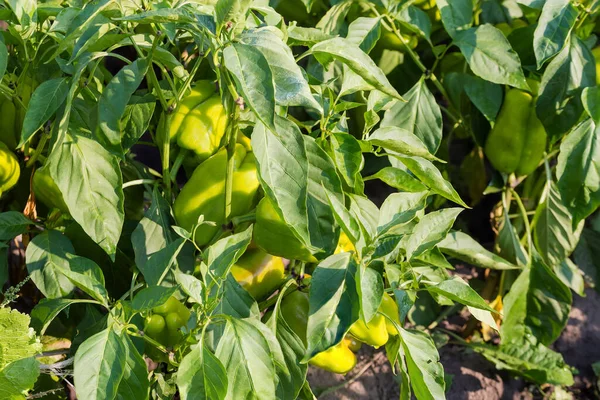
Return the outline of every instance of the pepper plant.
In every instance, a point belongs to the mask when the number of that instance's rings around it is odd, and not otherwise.
[[[573,296],[593,284],[600,230],[587,222],[600,204],[600,150],[596,125],[600,118],[594,54],[599,1],[348,0],[52,1],[4,1],[0,7],[0,205],[0,282],[8,285],[0,315],[0,338],[19,337],[0,344],[0,398],[19,399],[30,393],[59,392],[63,383],[83,399],[166,399],[315,398],[306,377],[309,364],[340,374],[352,371],[360,344],[383,348],[398,378],[402,399],[444,399],[446,381],[437,348],[450,338],[479,352],[497,365],[538,384],[572,385],[574,372],[550,346],[565,327]],[[468,340],[439,328],[439,322],[466,306],[478,329]],[[487,270],[488,280],[477,291],[452,271],[458,262]],[[490,223],[496,238],[494,247],[468,232]],[[444,310],[430,323],[422,325],[412,314],[420,308]],[[61,338],[63,359],[47,357],[50,338]],[[474,212],[489,203],[490,222]]]

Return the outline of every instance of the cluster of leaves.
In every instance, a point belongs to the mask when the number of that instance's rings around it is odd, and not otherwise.
[[[206,0],[194,2],[72,1],[45,3],[8,0],[0,15],[7,25],[0,38],[0,94],[20,100],[19,88],[26,80],[36,87],[26,108],[17,154],[24,170],[18,186],[2,198],[0,283],[8,280],[7,248],[21,234],[28,276],[44,297],[31,312],[31,323],[39,335],[61,335],[71,339],[72,374],[78,398],[87,399],[183,398],[314,398],[305,377],[309,358],[338,344],[355,321],[375,317],[384,291],[393,294],[400,310],[400,334],[385,345],[388,358],[401,378],[401,398],[444,398],[444,372],[429,329],[403,329],[416,305],[466,306],[474,317],[495,329],[501,312],[500,346],[476,341],[467,344],[498,365],[537,383],[572,385],[572,371],[550,347],[566,324],[574,291],[583,295],[584,275],[599,279],[594,251],[600,246],[600,229],[584,222],[600,205],[599,97],[593,53],[598,1],[541,0],[331,1]],[[293,270],[311,272],[307,348],[280,316],[279,305],[286,289],[259,305],[228,272],[252,242],[252,227],[232,220],[208,246],[198,249],[191,233],[176,225],[170,210],[180,188],[182,159],[165,136],[164,122],[198,78],[215,80],[230,119],[226,147],[230,148],[238,131],[250,137],[262,190],[298,240],[318,258],[316,265],[292,261]],[[541,82],[535,109],[549,136],[544,165],[528,177],[505,176],[487,167],[482,148],[501,107],[505,86],[529,90],[528,79]],[[185,297],[193,312],[179,345],[169,350],[142,333],[144,315],[176,293]],[[487,250],[465,232],[452,229],[464,208],[477,205],[485,195],[498,198],[496,253]],[[0,378],[15,399],[32,389],[39,371],[36,343],[14,344],[20,357],[0,358]],[[491,287],[504,307],[493,307],[463,280],[451,274],[450,258],[488,269],[501,276],[499,287]],[[47,209],[30,195],[30,177],[42,165],[56,184],[67,210]],[[169,362],[149,374],[143,357],[150,349],[164,353]],[[333,254],[341,231],[354,243],[355,253]],[[0,308],[0,326],[21,337],[29,322],[22,319],[7,329]],[[527,23],[507,36],[496,26],[518,20]],[[367,196],[370,185],[393,194]],[[274,315],[266,324],[260,318],[268,309]]]

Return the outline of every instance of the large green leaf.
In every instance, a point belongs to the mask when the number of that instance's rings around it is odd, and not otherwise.
[[[545,197],[543,202],[538,205],[534,219],[535,223],[534,236],[536,246],[542,257],[549,266],[557,266],[572,253],[576,246],[583,226],[582,220],[575,229],[572,225],[572,217],[568,209],[564,204],[557,186],[554,182],[548,181],[545,191]]]
[[[125,66],[115,75],[104,89],[98,103],[98,123],[100,130],[104,136],[103,138],[110,147],[116,146],[120,148],[122,132],[120,125],[121,118],[125,112],[128,103],[132,95],[137,89],[145,75],[148,67],[148,62],[144,59],[138,59],[129,65]]]
[[[124,378],[127,367],[128,351],[127,343],[110,327],[86,339],[78,349],[74,358],[74,378],[76,391],[79,398],[93,400],[103,400],[116,398],[121,382]]]
[[[21,135],[19,146],[27,142],[33,135],[56,111],[66,99],[69,89],[67,78],[56,78],[44,82],[38,86],[32,95],[30,100],[22,127]]]
[[[277,130],[270,130],[263,124],[256,124],[252,136],[252,145],[256,158],[261,186],[278,212],[297,237],[306,244],[310,243],[307,217],[308,177],[309,169],[307,153],[303,136],[298,127],[290,121],[280,116],[276,116]]]
[[[403,237],[400,243],[401,247],[404,249],[407,260],[420,255],[432,248],[444,239],[452,227],[456,219],[463,209],[459,208],[448,208],[429,213],[420,219],[410,234]]]
[[[204,345],[200,344],[193,347],[191,351],[183,358],[177,372],[177,385],[179,389],[179,393],[182,400],[200,400],[204,399],[209,400],[215,399],[220,400],[224,400],[227,393],[228,381],[226,371],[219,359]]]
[[[559,52],[565,44],[575,24],[578,14],[577,8],[568,0],[547,0],[544,6],[534,33],[534,50],[537,62],[538,69],[540,69],[544,62]]]
[[[501,328],[502,341],[511,342],[532,334],[544,345],[548,345],[558,338],[567,322],[571,305],[572,298],[571,291],[565,285],[544,262],[535,251],[532,255],[531,265],[525,269],[513,284],[509,292],[504,299],[504,319]]]
[[[29,327],[30,321],[30,317],[26,314],[20,313],[19,311],[4,307],[0,309],[0,371],[9,364],[15,361],[37,355],[42,350],[42,346],[33,329]]]
[[[117,159],[96,141],[85,137],[67,135],[63,142],[58,144],[51,154],[48,160],[50,173],[60,190],[72,216],[92,239],[102,247],[114,261],[117,243],[120,237],[124,219],[122,180],[121,171]]]
[[[65,296],[73,290],[74,286],[69,279],[63,275],[62,271],[70,268],[69,260],[67,256],[68,253],[74,253],[74,249],[68,238],[58,231],[53,230],[49,230],[35,237],[29,244],[26,251],[27,268],[32,280],[40,291],[48,298],[57,298]]]
[[[462,31],[469,28],[473,25],[473,0],[439,0],[436,4],[440,12],[442,22],[448,34],[452,37],[458,32]]]
[[[583,111],[581,96],[583,88],[596,85],[595,74],[595,60],[591,52],[583,42],[576,35],[571,35],[564,47],[547,66],[542,77],[536,108],[536,113],[546,129],[551,142],[554,142],[571,129],[579,119]]]
[[[10,400],[26,400],[25,393],[32,389],[40,373],[39,362],[35,357],[30,357],[15,361],[0,370],[0,398]]]
[[[228,318],[225,330],[216,350],[216,356],[225,368],[228,377],[227,394],[225,398],[233,400],[245,398],[252,398],[269,400],[276,398],[275,367],[274,360],[271,354],[270,343],[257,325],[261,322],[251,319],[244,319]]]
[[[27,232],[28,227],[34,223],[29,218],[25,217],[22,213],[15,211],[7,211],[0,214],[0,241],[8,241],[23,233]]]
[[[560,196],[564,204],[569,210],[573,218],[573,226],[577,226],[581,220],[586,218],[600,206],[600,129],[591,119],[587,119],[579,125],[565,137],[561,144],[557,167],[558,188],[560,192]]]
[[[521,68],[521,63],[517,54],[512,48],[507,39],[501,31],[491,25],[486,24],[473,28],[458,32],[454,39],[454,44],[458,46],[465,57],[474,74],[488,81],[499,84],[505,84],[519,88],[528,89],[528,86]]]
[[[445,399],[445,387],[444,372],[437,349],[431,337],[422,331],[401,329],[400,334],[401,343],[412,388],[416,398],[419,400],[440,399]]]
[[[511,263],[491,252],[487,250],[471,237],[465,233],[456,231],[450,233],[436,246],[444,253],[450,256],[480,267],[500,270],[515,269],[520,268],[516,265]]]
[[[334,59],[343,63],[376,89],[388,95],[398,99],[402,99],[396,89],[392,86],[383,72],[367,54],[360,49],[357,45],[346,39],[338,37],[317,43],[311,48],[309,52],[314,55],[323,63],[327,63]]]
[[[226,67],[231,73],[236,83],[237,88],[245,102],[252,110],[260,121],[271,130],[276,130],[275,111],[275,85],[272,71],[267,60],[260,50],[252,46],[240,43],[236,43],[227,47],[223,52],[224,62]]]
[[[359,300],[356,286],[355,277],[357,266],[350,253],[341,253],[329,257],[320,263],[315,270],[312,277],[309,296],[309,315],[307,329],[307,340],[308,344],[305,358],[306,362],[315,355],[333,346],[341,341],[352,324],[358,319],[359,309]]]
[[[273,27],[264,27],[245,31],[240,38],[242,42],[251,46],[259,50],[263,55],[267,61],[270,67],[275,85],[275,98],[278,104],[285,106],[302,106],[315,109],[322,112],[322,108],[312,95],[307,81],[303,74],[301,69],[295,61],[291,49],[283,42],[283,33],[279,30]]]

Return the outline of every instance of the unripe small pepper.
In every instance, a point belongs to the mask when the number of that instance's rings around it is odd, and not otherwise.
[[[175,201],[173,209],[176,221],[182,227],[190,231],[197,222],[200,215],[204,215],[204,220],[216,222],[216,226],[205,224],[200,225],[195,233],[195,241],[198,246],[204,246],[216,235],[226,221],[225,208],[227,157],[226,148],[221,150],[199,165],[181,191]],[[255,206],[259,184],[255,161],[253,153],[249,152],[240,144],[236,144],[233,157],[234,163],[232,202],[230,218],[249,213]]]
[[[189,95],[182,100],[171,117],[169,129],[169,136],[171,141],[176,141],[179,147],[193,151],[201,163],[219,150],[227,125],[227,114],[221,102],[220,96],[215,91],[215,85],[209,81],[198,81]]]
[[[254,227],[254,241],[258,247],[264,250],[268,253],[288,259],[294,259],[309,262],[317,262],[317,260],[300,240],[296,237],[291,229],[279,215],[269,199],[265,197],[259,203],[256,210],[256,221]]]
[[[546,132],[536,113],[534,97],[530,94],[521,90],[512,88],[508,90],[494,126],[487,139],[484,150],[491,163],[498,171],[508,174],[515,173],[520,176],[529,174],[535,170],[542,159],[546,144]]]
[[[248,249],[231,269],[231,273],[244,289],[258,301],[262,300],[270,296],[273,292],[279,288],[284,281],[285,273],[285,265],[282,258],[268,254],[262,250],[258,249]]]
[[[170,297],[163,305],[156,307],[152,309],[152,314],[146,318],[144,329],[144,333],[164,346],[172,346],[178,343],[183,338],[180,330],[187,322],[191,314],[187,307],[174,297]]]
[[[1,195],[10,189],[18,182],[20,175],[20,166],[17,158],[14,153],[10,151],[8,147],[4,143],[0,142],[0,195]]]

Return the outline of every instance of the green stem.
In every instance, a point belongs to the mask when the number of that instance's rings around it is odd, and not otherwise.
[[[34,152],[26,164],[26,167],[31,167],[40,156],[50,135],[46,132],[42,135],[42,136]]]
[[[176,182],[176,178],[179,170],[186,156],[188,155],[189,151],[188,149],[181,149],[179,153],[176,158],[170,173],[170,178],[172,182]]]
[[[254,222],[256,219],[256,215],[253,211],[252,213],[247,214],[240,216],[239,216],[232,218],[232,224],[235,226],[248,222]]]
[[[527,215],[527,211],[519,195],[513,188],[509,188],[511,194],[514,198],[521,212],[524,221],[527,239],[528,247],[529,252],[531,252],[533,248],[532,242],[531,227],[528,216]]]

